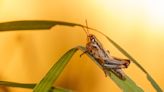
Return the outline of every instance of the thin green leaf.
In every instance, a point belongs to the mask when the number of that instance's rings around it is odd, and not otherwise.
[[[29,84],[25,83],[20,83],[12,82],[4,81],[0,81],[0,85],[10,87],[14,87],[23,88],[32,89],[37,85],[34,83]],[[72,92],[70,90],[59,87],[51,87],[49,92]]]
[[[164,92],[162,90],[152,77],[147,73],[147,79],[151,82],[152,86],[156,89],[157,92]]]
[[[25,20],[23,21],[18,21],[6,22],[0,23],[0,31],[8,31],[23,30],[38,30],[49,29],[57,25],[70,26],[77,26],[89,28],[85,26],[80,24],[67,22],[59,21],[55,21],[41,20]],[[94,28],[90,28],[88,29],[92,29]]]
[[[117,77],[114,73],[109,71],[109,73],[108,71],[109,75],[112,75],[110,77],[117,85],[118,86],[124,91],[122,92],[144,92],[140,87],[136,85],[134,81],[132,80],[126,75],[126,80],[122,80]],[[97,62],[94,58],[95,57],[93,57],[89,54],[87,53],[88,56],[102,69],[104,68],[98,63]],[[85,51],[87,50],[83,47],[81,46],[77,47],[84,52]]]
[[[4,81],[0,81],[0,85],[11,87],[17,87],[24,88],[33,89],[34,88],[36,84],[30,84],[20,83],[12,82]]]
[[[134,58],[126,51],[119,45],[106,35],[103,33],[97,30],[95,30],[106,37],[118,50],[127,57],[131,60],[132,60],[135,65],[136,63],[136,67],[137,65],[147,76],[147,78],[151,84],[156,90],[158,92],[163,92],[159,85],[157,83],[145,69],[138,63],[138,61]]]
[[[22,30],[38,30],[49,29],[56,25],[72,26],[76,26],[85,27],[89,29],[95,30],[105,36],[117,49],[130,59],[144,72],[147,76],[147,78],[151,83],[155,89],[159,92],[162,92],[162,90],[159,86],[146,70],[138,63],[136,59],[135,59],[128,53],[116,43],[107,36],[101,32],[95,29],[86,27],[86,26],[80,24],[67,22],[59,21],[54,21],[38,20],[25,20],[23,21],[18,21],[8,22],[0,23],[0,31],[7,31]]]
[[[52,67],[45,76],[40,82],[40,83],[36,85],[33,91],[34,92],[48,92],[51,87],[59,76],[69,61],[74,54],[77,50],[77,48],[74,48],[70,50],[61,57],[57,62],[57,63],[52,66]]]
[[[54,87],[56,88],[51,88],[49,92],[71,92],[73,91],[63,88],[61,88],[57,87],[59,88]]]

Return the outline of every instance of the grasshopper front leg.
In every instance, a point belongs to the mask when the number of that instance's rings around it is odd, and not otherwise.
[[[89,51],[87,50],[85,50],[81,55],[80,53],[80,57],[81,57]]]

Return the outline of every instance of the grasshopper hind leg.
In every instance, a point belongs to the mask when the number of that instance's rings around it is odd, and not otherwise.
[[[110,76],[110,72],[107,71],[109,70],[103,67],[103,72],[104,70],[105,77]]]
[[[124,72],[123,73],[122,69],[112,69],[112,70],[120,79],[125,80],[126,79],[125,75],[126,76]]]
[[[103,66],[108,69],[118,69],[127,68],[127,67],[123,65],[119,65],[109,64],[104,64]]]

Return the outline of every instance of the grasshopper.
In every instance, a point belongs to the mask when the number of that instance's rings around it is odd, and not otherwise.
[[[123,80],[125,79],[125,75],[123,71],[122,72],[122,68],[127,68],[129,66],[130,62],[130,60],[126,59],[116,58],[118,57],[111,56],[110,52],[104,49],[104,48],[100,42],[96,37],[95,35],[89,33],[87,22],[86,20],[86,25],[87,29],[86,30],[83,26],[83,28],[87,35],[87,38],[86,51],[83,52],[80,56],[80,58],[83,54],[88,53],[95,58],[97,62],[101,65],[106,76],[108,75],[106,74],[110,74],[106,72],[111,71],[115,74],[121,79]]]

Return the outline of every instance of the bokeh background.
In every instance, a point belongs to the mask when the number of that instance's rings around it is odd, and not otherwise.
[[[164,0],[0,0],[0,22],[3,22],[17,20],[57,20],[85,24],[85,19],[87,19],[89,26],[100,30],[122,46],[125,49],[133,56],[137,59],[142,66],[148,71],[161,87],[164,91],[164,71],[163,73],[164,65]],[[86,34],[82,29],[78,27],[74,27],[56,26],[50,30],[34,31],[30,31],[0,32],[0,80],[13,81],[13,82],[30,83],[39,82],[51,67],[65,52],[74,47],[78,45],[85,46],[86,40]],[[121,90],[117,87],[115,83],[108,78],[106,78],[102,70],[85,55],[81,59],[79,56],[82,52],[78,51],[80,52],[76,53],[69,63],[60,77],[54,85],[74,90],[76,92],[121,92]],[[132,63],[128,69],[124,70],[131,78],[147,92],[155,92],[155,91],[147,80],[145,75]],[[127,58],[123,55],[108,42],[103,36],[98,34],[94,32],[90,32],[97,36],[101,41],[106,49],[110,50],[111,54],[118,57]],[[32,90],[16,88],[8,88],[8,92],[31,92]],[[1,87],[1,92],[5,92],[6,88]]]

